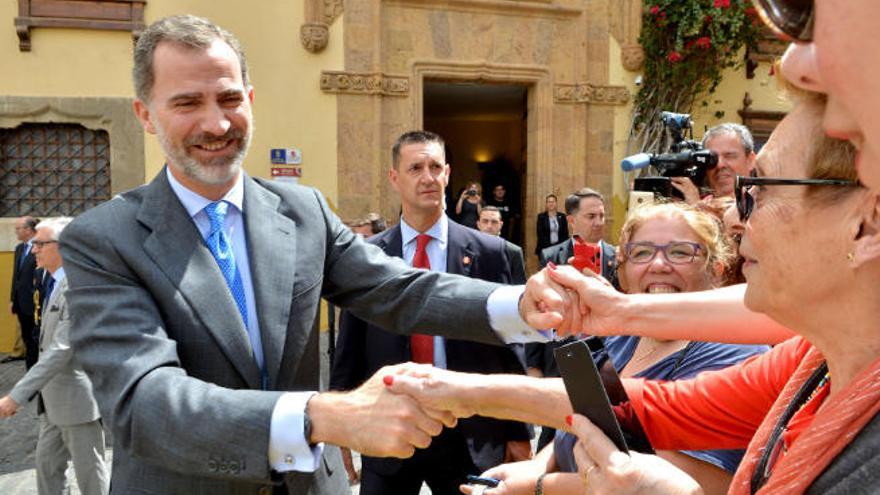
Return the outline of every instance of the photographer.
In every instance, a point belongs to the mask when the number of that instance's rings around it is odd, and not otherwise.
[[[718,157],[717,166],[706,171],[706,180],[713,197],[726,197],[733,196],[734,190],[734,180],[737,175],[748,176],[754,167],[755,160],[754,143],[752,136],[748,128],[740,124],[732,123],[723,123],[709,129],[705,134],[702,141],[703,148],[714,152]],[[671,177],[673,187],[682,193],[687,203],[694,205],[702,199],[700,192],[695,184],[688,177]]]
[[[479,219],[479,215],[483,205],[481,191],[481,186],[475,182],[469,182],[462,192],[458,200],[455,208],[455,212],[459,223],[470,228],[477,229],[477,223]]]

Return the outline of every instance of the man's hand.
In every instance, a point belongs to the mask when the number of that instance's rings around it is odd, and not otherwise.
[[[572,430],[579,438],[574,451],[580,474],[585,485],[584,493],[601,495],[608,494],[637,495],[699,495],[703,493],[698,483],[684,472],[660,457],[633,452],[628,454],[618,450],[607,436],[587,419],[579,415],[573,415]]]
[[[553,265],[548,263],[548,267],[530,277],[519,305],[520,313],[524,321],[533,328],[540,329],[556,329],[557,333],[562,336],[577,334],[582,327],[581,315],[578,309],[577,293],[568,290],[546,274]]]
[[[309,401],[308,410],[312,426],[311,442],[326,442],[350,448],[366,455],[377,457],[397,457],[404,458],[412,456],[416,448],[426,448],[430,443],[432,437],[440,433],[444,425],[451,427],[456,424],[456,419],[449,413],[424,409],[410,396],[391,393],[383,383],[383,377],[396,375],[412,364],[383,367],[355,391],[343,393],[322,393],[315,396]]]
[[[18,409],[19,405],[17,402],[12,399],[10,395],[6,395],[0,399],[0,417],[5,418],[15,415]]]
[[[571,299],[576,302],[576,309],[572,312],[577,315],[569,326],[573,330],[569,333],[585,333],[593,335],[612,335],[621,332],[625,327],[625,309],[628,302],[627,296],[614,289],[607,280],[591,272],[580,273],[571,266],[561,266],[553,269],[545,269],[547,276],[559,286],[569,290],[572,295]]]
[[[702,200],[698,189],[691,179],[687,177],[671,177],[671,183],[674,188],[681,192],[684,197],[684,201],[689,205],[694,206]]]
[[[341,452],[344,466],[346,470],[348,477],[349,484],[352,485],[359,483],[359,474],[354,466],[352,452],[351,450],[345,447],[341,447]]]
[[[462,373],[433,367],[429,365],[409,363],[406,368],[398,369],[396,374],[389,377],[386,382],[389,390],[397,394],[407,395],[417,401],[421,406],[433,411],[443,411],[447,412],[456,418],[464,418],[472,416],[477,413],[469,396],[478,390],[482,382],[482,378],[489,375]]]

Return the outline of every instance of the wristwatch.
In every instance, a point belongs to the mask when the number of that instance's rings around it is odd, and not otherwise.
[[[303,434],[305,439],[307,443],[311,446],[315,445],[315,443],[311,441],[312,429],[312,425],[309,414],[308,409],[309,403],[313,397],[318,394],[314,394],[307,400],[304,408],[303,415]]]

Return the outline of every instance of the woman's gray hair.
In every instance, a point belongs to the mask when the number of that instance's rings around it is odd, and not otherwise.
[[[241,77],[245,88],[249,88],[247,63],[244,52],[238,39],[229,32],[221,28],[207,19],[191,15],[177,15],[163,18],[153,23],[140,35],[134,50],[134,66],[132,72],[136,97],[144,102],[148,102],[154,82],[153,61],[154,53],[158,45],[163,42],[167,42],[199,50],[205,50],[216,40],[221,40],[231,47],[237,55],[241,69]]]

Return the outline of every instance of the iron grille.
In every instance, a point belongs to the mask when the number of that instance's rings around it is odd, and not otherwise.
[[[15,128],[0,130],[0,217],[35,216],[74,216],[110,198],[110,145],[108,132],[91,130],[77,124],[23,124]]]

